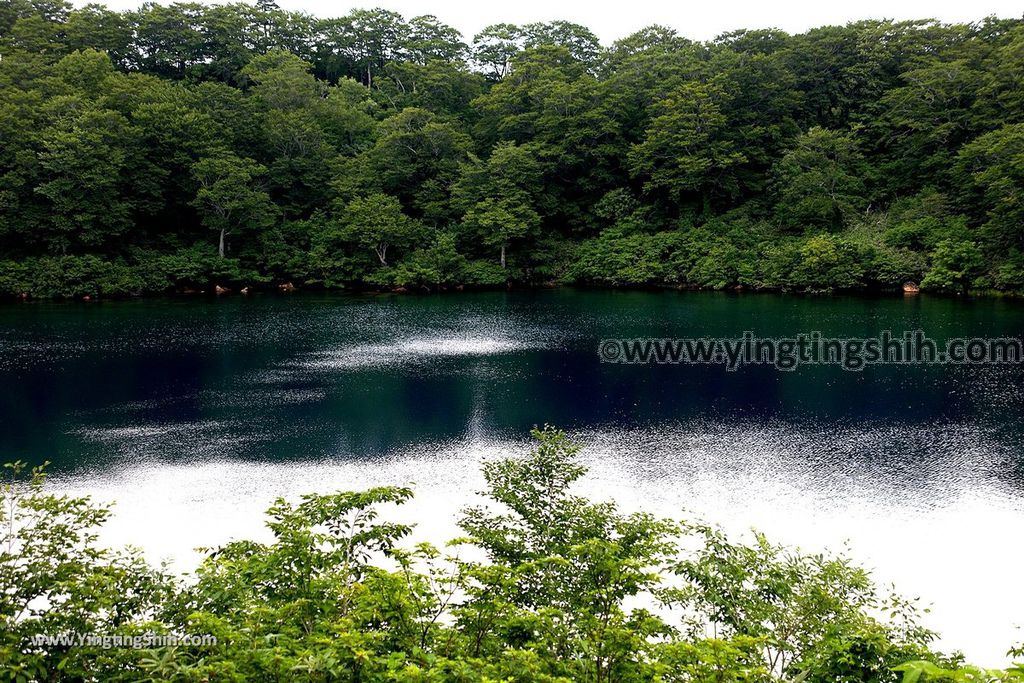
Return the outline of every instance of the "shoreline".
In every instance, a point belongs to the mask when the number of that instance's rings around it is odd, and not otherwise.
[[[0,296],[0,305],[38,303],[92,303],[161,300],[196,300],[264,296],[319,295],[352,295],[356,294],[422,296],[503,292],[528,292],[560,290],[623,292],[646,292],[717,293],[737,296],[767,294],[804,298],[853,296],[858,297],[906,298],[923,297],[964,300],[991,299],[1023,299],[1024,292],[986,288],[964,293],[922,290],[909,292],[895,288],[867,288],[816,290],[803,290],[769,287],[758,288],[741,286],[719,288],[665,284],[611,286],[587,283],[564,283],[548,282],[536,284],[510,283],[506,286],[468,285],[449,285],[431,288],[419,287],[325,287],[317,285],[296,286],[289,282],[266,286],[225,287],[216,283],[210,289],[144,293],[129,295],[87,295],[72,297]]]

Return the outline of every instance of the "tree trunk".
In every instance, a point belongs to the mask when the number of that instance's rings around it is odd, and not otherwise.
[[[225,258],[225,242],[226,230],[222,229],[220,232],[218,253],[220,258]]]
[[[502,268],[505,269],[506,267],[506,245],[502,243],[501,247],[500,258],[500,263]]]

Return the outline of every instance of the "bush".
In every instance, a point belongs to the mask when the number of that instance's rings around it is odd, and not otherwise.
[[[29,291],[28,263],[5,260],[0,262],[0,296],[16,296]]]
[[[977,245],[972,241],[942,240],[931,254],[931,266],[921,284],[924,288],[942,291],[957,292],[966,294],[972,285],[982,284],[977,280],[982,272],[983,256]]]
[[[24,293],[37,298],[68,298],[108,296],[129,296],[139,294],[146,290],[146,282],[139,270],[120,260],[108,261],[96,256],[86,255],[80,256],[40,257],[27,259],[19,264],[7,261],[0,264],[0,294],[15,296]]]
[[[469,260],[464,267],[464,281],[467,285],[483,287],[503,286],[510,280],[510,271],[502,268],[499,264],[491,261]]]
[[[466,279],[468,264],[467,259],[456,251],[454,234],[438,232],[435,236],[433,244],[427,248],[415,250],[407,257],[393,267],[380,270],[367,277],[369,283],[399,286],[414,286],[432,288],[463,283]]]
[[[672,284],[681,282],[680,274],[672,268],[674,256],[682,241],[681,232],[662,232],[654,234],[632,234],[624,236],[612,228],[594,239],[583,242],[578,248],[575,261],[568,270],[567,280],[576,282],[617,286],[628,285]]]
[[[147,567],[137,555],[100,549],[95,532],[108,513],[84,499],[46,493],[39,468],[23,481],[24,466],[13,464],[0,507],[0,652],[1,680],[344,681],[624,681],[724,681],[754,683],[788,680],[895,683],[905,661],[933,680],[945,680],[942,668],[954,663],[927,648],[934,635],[917,624],[914,604],[877,590],[866,572],[843,557],[805,554],[775,545],[758,534],[750,544],[736,543],[714,527],[619,511],[613,503],[588,501],[573,491],[586,470],[578,461],[576,448],[561,431],[534,430],[535,447],[529,454],[485,463],[485,504],[463,510],[459,521],[465,537],[442,546],[406,543],[409,525],[379,518],[384,510],[406,503],[413,491],[397,487],[304,496],[292,503],[279,498],[267,511],[268,542],[239,540],[210,551],[196,573],[180,581]],[[216,636],[216,644],[142,650],[32,644],[32,635],[66,632],[132,636],[149,632]]]
[[[804,238],[790,239],[766,251],[763,267],[760,272],[760,280],[764,285],[811,292],[827,292],[835,290],[862,287],[866,285],[873,254],[870,249],[848,239],[829,234],[822,234]]]

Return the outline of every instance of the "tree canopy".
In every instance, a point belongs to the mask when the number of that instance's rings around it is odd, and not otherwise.
[[[123,295],[290,282],[307,287],[427,287],[550,283],[804,290],[890,289],[912,280],[937,291],[1024,290],[1024,20],[987,18],[971,23],[863,21],[791,35],[774,29],[737,30],[702,43],[685,39],[669,27],[652,26],[605,46],[586,27],[564,21],[489,26],[470,39],[431,15],[408,18],[378,8],[325,19],[282,10],[270,0],[249,4],[148,3],[136,10],[114,11],[94,3],[77,9],[60,0],[8,0],[0,15],[0,296]]]

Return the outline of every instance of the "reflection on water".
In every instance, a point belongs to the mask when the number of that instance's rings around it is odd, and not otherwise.
[[[425,536],[454,534],[453,513],[480,489],[479,460],[526,447],[524,435],[532,424],[552,423],[570,430],[586,445],[590,493],[672,516],[699,516],[739,532],[755,525],[779,540],[813,549],[850,542],[852,554],[874,567],[880,580],[893,581],[934,604],[931,623],[975,658],[997,664],[1024,621],[1024,599],[1014,592],[1024,555],[1015,540],[1024,520],[1024,373],[1020,367],[872,367],[856,373],[822,365],[783,373],[767,367],[617,366],[598,363],[597,340],[608,337],[782,336],[818,330],[829,336],[870,336],[885,330],[921,329],[933,337],[1022,336],[1024,305],[998,300],[815,298],[706,294],[549,291],[428,297],[296,297],[0,307],[0,459],[53,460],[56,485],[118,502],[106,539],[140,545],[155,559],[171,556],[183,568],[197,561],[190,548],[261,533],[260,513],[275,496],[388,483],[415,483],[419,494],[409,513]]]
[[[290,367],[308,370],[329,372],[352,368],[401,365],[419,363],[441,357],[460,357],[493,355],[527,347],[521,342],[504,339],[467,335],[457,336],[405,339],[394,343],[366,345],[317,352],[310,357],[293,363]]]

